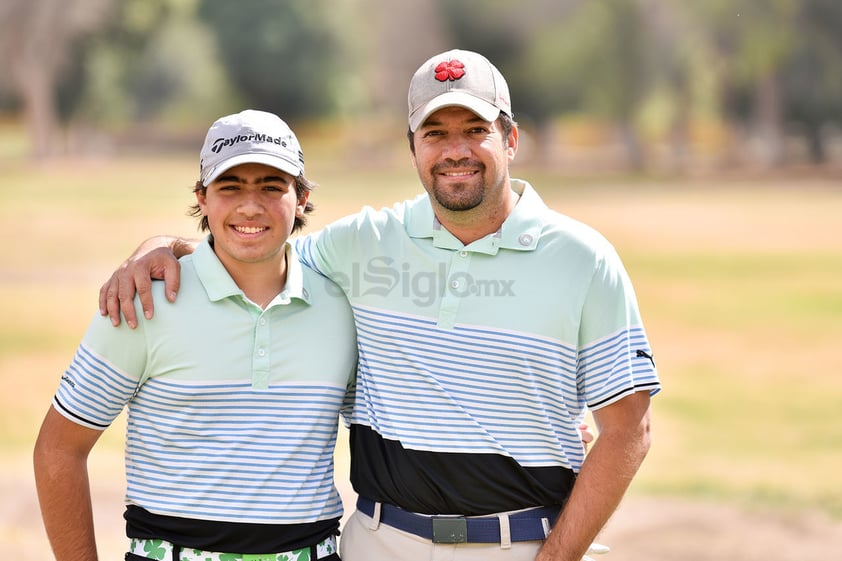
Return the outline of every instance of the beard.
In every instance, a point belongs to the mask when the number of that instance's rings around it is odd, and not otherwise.
[[[432,177],[430,193],[440,206],[451,211],[466,211],[478,207],[484,200],[486,186],[484,177],[485,167],[480,163],[471,162],[470,164],[479,169],[479,173],[472,181],[455,183],[450,182],[444,187],[439,180],[439,173],[455,166],[443,164],[435,166],[432,170]]]

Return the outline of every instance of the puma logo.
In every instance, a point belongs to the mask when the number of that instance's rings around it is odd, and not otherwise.
[[[652,365],[655,366],[654,360],[652,356],[652,355],[649,354],[642,350],[638,349],[637,351],[636,349],[636,357],[639,358],[645,358],[651,361]]]

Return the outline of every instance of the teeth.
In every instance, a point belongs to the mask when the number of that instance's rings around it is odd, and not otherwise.
[[[471,175],[472,172],[445,172],[444,175],[454,177],[466,176]]]
[[[240,233],[249,234],[255,234],[261,232],[266,229],[262,227],[251,227],[235,226],[234,229]]]

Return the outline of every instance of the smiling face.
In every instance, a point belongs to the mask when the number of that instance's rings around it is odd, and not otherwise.
[[[449,106],[435,112],[410,135],[413,162],[438,220],[449,232],[466,245],[497,231],[516,206],[517,196],[511,188],[508,166],[517,153],[518,133],[516,125],[506,135],[500,118],[490,123],[469,110],[456,106]]]
[[[454,213],[477,210],[483,214],[507,204],[510,196],[508,165],[514,158],[517,148],[517,128],[505,139],[498,121],[487,122],[469,110],[459,107],[447,107],[433,113],[414,133],[414,148],[413,161],[422,182],[438,211]]]
[[[309,192],[298,198],[295,187],[295,179],[289,174],[267,165],[250,163],[235,166],[210,183],[204,193],[196,191],[197,201],[203,215],[207,217],[210,231],[213,236],[215,252],[228,271],[236,278],[236,272],[256,265],[267,264],[273,267],[282,263],[284,255],[284,245],[291,233],[296,217],[302,217]]]

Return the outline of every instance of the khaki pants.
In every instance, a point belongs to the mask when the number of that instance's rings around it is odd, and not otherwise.
[[[544,541],[515,542],[505,549],[499,544],[439,544],[383,524],[376,524],[372,518],[359,511],[355,511],[348,520],[342,532],[339,547],[342,561],[533,561]]]

